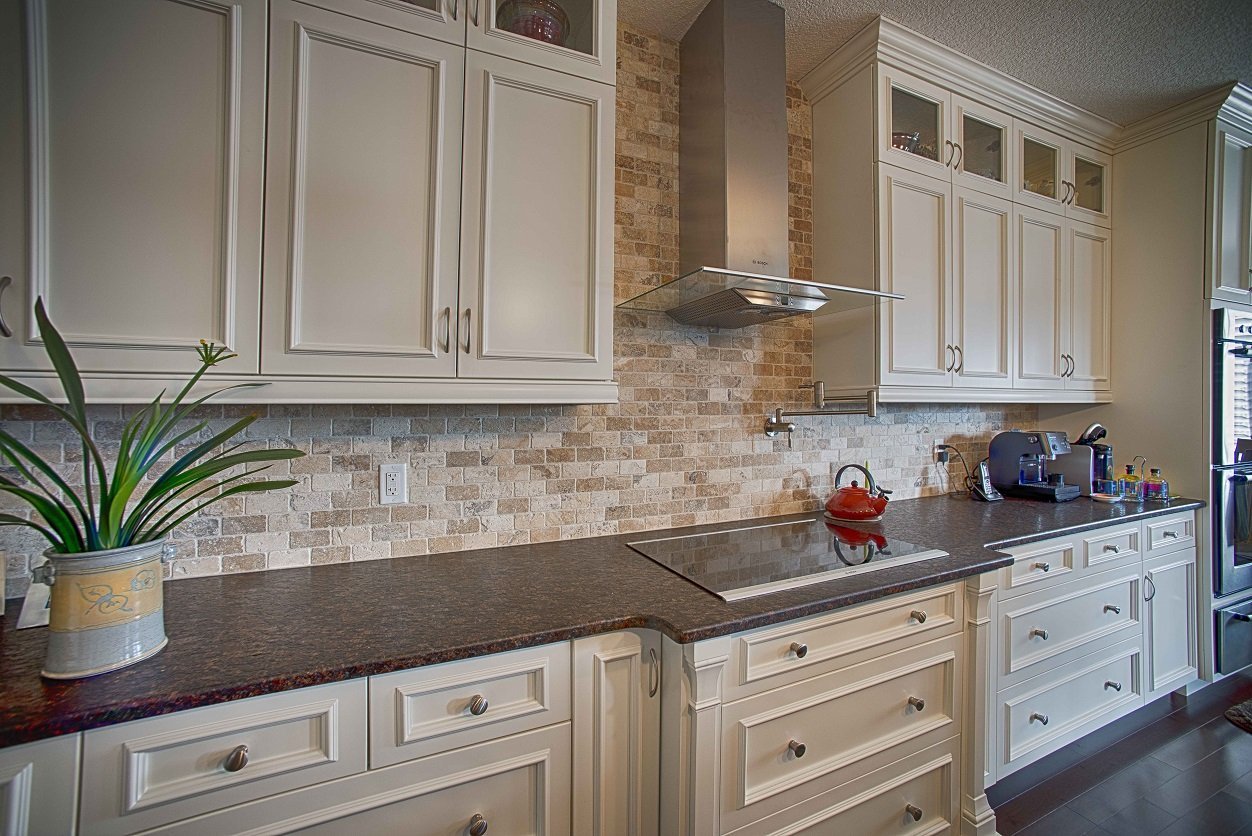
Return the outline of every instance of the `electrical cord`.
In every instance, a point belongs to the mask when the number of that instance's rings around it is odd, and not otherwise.
[[[967,491],[973,494],[973,488],[974,482],[970,471],[961,451],[952,445],[944,444],[938,444],[935,448],[940,451],[950,451],[955,454],[962,465],[965,475],[964,485]],[[946,472],[946,460],[940,462],[945,465],[944,471]]]

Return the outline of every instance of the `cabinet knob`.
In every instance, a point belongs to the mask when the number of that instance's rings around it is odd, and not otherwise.
[[[1109,680],[1104,683],[1105,689],[1111,688],[1118,692],[1122,690],[1123,686],[1121,682]]]
[[[925,623],[928,617],[926,612],[921,610],[912,610],[910,614],[910,618],[921,624]]]
[[[793,753],[796,758],[801,758],[805,755],[807,748],[805,744],[793,739],[788,742],[788,749]]]
[[[479,813],[475,813],[470,820],[467,829],[469,836],[484,836],[488,830],[488,823],[484,816]]]
[[[1120,553],[1120,547],[1114,544],[1106,544],[1103,548],[1103,552],[1110,552],[1116,554]]]
[[[915,822],[920,821],[924,814],[921,808],[912,804],[907,804],[905,809],[907,814],[912,817]]]
[[[1029,631],[1029,637],[1038,637],[1046,641],[1049,637],[1049,632],[1045,629],[1039,628],[1035,628]]]
[[[1050,563],[1041,561],[1032,564],[1032,569],[1037,569],[1045,573],[1049,572],[1051,568]]]
[[[247,745],[239,745],[233,749],[223,762],[223,769],[228,772],[233,773],[238,772],[244,768],[249,762],[249,750]]]
[[[1103,608],[1103,612],[1106,613],[1112,612],[1114,614],[1120,615],[1122,610],[1119,606],[1106,604]]]
[[[798,658],[802,659],[806,657],[808,653],[808,648],[807,644],[796,642],[792,642],[790,646],[790,651]]]
[[[486,712],[489,706],[489,702],[482,694],[477,694],[472,697],[469,704],[469,711],[474,716],[481,716]]]
[[[1049,719],[1047,715],[1036,712],[1030,715],[1029,720],[1033,722],[1037,721],[1046,726],[1049,722]]]
[[[1163,532],[1163,537],[1175,539],[1179,537],[1178,531],[1171,530],[1167,530]]]
[[[918,698],[910,695],[908,702],[916,711],[921,712],[925,707],[925,703],[924,699]]]

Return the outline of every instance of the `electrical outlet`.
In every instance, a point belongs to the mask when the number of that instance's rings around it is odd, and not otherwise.
[[[945,465],[949,457],[949,453],[943,446],[946,441],[942,438],[935,438],[932,443],[932,457],[935,462]]]
[[[380,465],[379,474],[379,488],[380,504],[385,505],[407,503],[407,465],[403,463],[389,463]]]

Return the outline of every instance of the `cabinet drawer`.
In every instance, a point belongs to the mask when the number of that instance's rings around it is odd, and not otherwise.
[[[958,732],[960,636],[954,636],[729,704],[723,710],[723,828],[731,829],[791,805],[877,766],[875,756],[893,761]]]
[[[358,773],[366,769],[367,702],[365,680],[354,680],[200,708],[90,731],[84,735],[81,817],[83,834],[123,834],[187,818],[207,811]],[[246,747],[246,759],[230,760],[239,747]]]
[[[963,603],[958,585],[949,585],[842,610],[799,622],[753,631],[735,639],[731,651],[735,685],[744,687],[730,690],[729,699],[807,678],[910,646],[960,632]]]
[[[1140,539],[1141,532],[1139,524],[1099,530],[1082,538],[1082,566],[1083,570],[1100,571],[1137,562],[1141,552]]]
[[[379,770],[249,803],[152,831],[167,836],[218,836],[229,833],[253,836],[296,832],[310,834],[379,834],[412,833],[466,836],[475,815],[483,816],[490,836],[570,836],[571,759],[570,724],[563,723]]]
[[[1076,548],[1073,539],[1043,541],[1001,550],[1015,557],[1015,564],[1002,570],[1001,599],[1056,585],[1073,578],[1076,567]]]
[[[1141,687],[1141,638],[1128,640],[1099,653],[1092,654],[1071,665],[1026,681],[1000,696],[1004,769],[1000,773],[1000,778],[1144,703]]]
[[[570,719],[570,645],[564,642],[371,677],[369,682],[371,767],[375,768]]]
[[[1003,643],[1002,688],[1043,669],[1034,667],[1076,648],[1087,648],[1074,655],[1080,656],[1089,653],[1092,642],[1140,622],[1140,577],[1137,562],[1135,567],[1095,575],[1058,588],[1018,598],[1006,603],[1000,612]]]
[[[832,833],[853,836],[934,836],[951,833],[959,815],[959,738],[952,738],[855,779],[777,814],[734,831],[732,836],[827,836]]]
[[[1191,546],[1195,543],[1195,515],[1191,511],[1160,518],[1150,518],[1143,523],[1146,534],[1147,555],[1152,556]]]

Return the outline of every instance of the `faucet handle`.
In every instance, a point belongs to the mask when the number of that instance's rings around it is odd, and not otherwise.
[[[819,410],[823,409],[825,405],[825,397],[824,382],[820,380],[815,380],[810,383],[800,384],[799,388],[804,389],[813,389],[813,405],[814,409]]]

